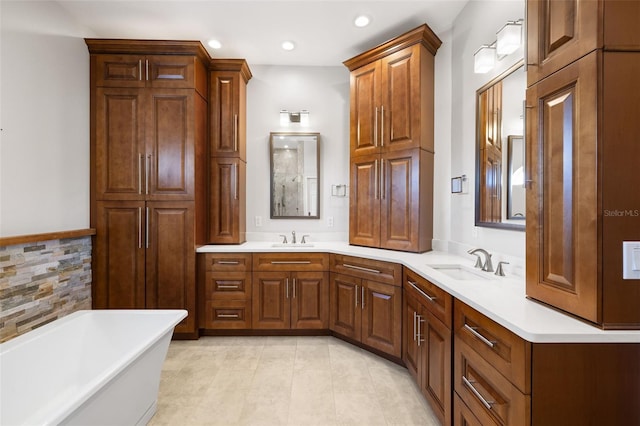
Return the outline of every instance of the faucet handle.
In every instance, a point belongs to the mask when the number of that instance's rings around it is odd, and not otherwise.
[[[502,265],[505,264],[509,264],[509,262],[501,261],[500,261],[497,266],[496,270],[495,275],[500,276],[505,276],[505,274]]]
[[[305,244],[306,242],[306,238],[311,236],[307,234],[305,235],[303,235],[301,242],[301,244]]]
[[[285,244],[287,244],[288,243],[286,235],[282,235],[281,233],[280,237],[284,238],[283,239],[282,243]]]

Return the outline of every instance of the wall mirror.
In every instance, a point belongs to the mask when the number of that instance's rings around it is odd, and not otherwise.
[[[525,119],[524,103],[526,94],[526,76],[522,60],[476,91],[476,199],[475,206],[476,226],[520,230],[525,231],[525,141],[524,137]]]
[[[270,136],[270,165],[271,177],[270,206],[272,219],[319,219],[320,203],[319,185],[320,139],[319,133],[306,133],[272,132]]]

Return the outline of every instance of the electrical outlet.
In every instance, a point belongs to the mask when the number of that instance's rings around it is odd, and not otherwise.
[[[327,218],[327,226],[329,227],[333,227],[334,225],[334,218],[330,216],[330,217]]]
[[[255,216],[255,226],[257,227],[261,227],[262,225],[262,217],[260,216]]]

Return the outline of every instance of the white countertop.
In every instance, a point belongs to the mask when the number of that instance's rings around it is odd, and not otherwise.
[[[587,323],[576,319],[525,297],[525,287],[524,278],[516,276],[498,277],[492,273],[480,272],[491,280],[457,280],[427,265],[448,264],[458,264],[473,266],[474,261],[472,257],[465,258],[444,252],[433,251],[420,254],[353,246],[345,242],[314,242],[304,247],[295,247],[289,246],[275,247],[273,242],[248,242],[238,245],[206,245],[197,249],[197,253],[232,252],[322,252],[355,256],[403,264],[426,279],[526,340],[535,343],[640,343],[640,330],[602,330]]]

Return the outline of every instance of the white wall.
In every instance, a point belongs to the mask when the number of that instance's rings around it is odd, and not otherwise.
[[[521,268],[524,262],[525,232],[475,227],[474,205],[475,201],[475,98],[476,90],[513,65],[523,57],[523,49],[519,50],[497,62],[497,66],[487,74],[473,74],[473,53],[483,44],[491,44],[496,38],[496,32],[509,20],[524,18],[524,1],[478,1],[469,2],[456,19],[452,31],[452,59],[451,76],[452,80],[451,103],[451,177],[465,174],[468,179],[468,191],[463,194],[449,194],[451,205],[449,214],[451,223],[450,228],[449,251],[462,253],[471,247],[482,247],[495,254],[494,259],[508,259],[512,264],[512,269]],[[441,193],[436,195],[436,199],[445,195]]]
[[[247,87],[247,239],[255,241],[267,240],[275,242],[278,234],[290,234],[294,229],[298,235],[311,234],[311,240],[348,240],[348,198],[331,197],[331,184],[349,184],[349,73],[347,67],[303,67],[260,65],[249,64],[253,75]],[[319,132],[321,144],[320,185],[320,219],[270,219],[269,134],[276,131]],[[302,128],[298,123],[280,127],[279,114],[280,109],[295,111],[305,109],[310,111],[310,125]],[[262,226],[256,226],[255,216],[262,217]],[[329,218],[333,218],[333,226],[329,226]]]
[[[89,228],[89,54],[83,38],[86,34],[75,24],[58,4],[53,2],[1,1],[0,6],[1,19],[0,56],[0,102],[2,106],[0,117],[0,237]]]

